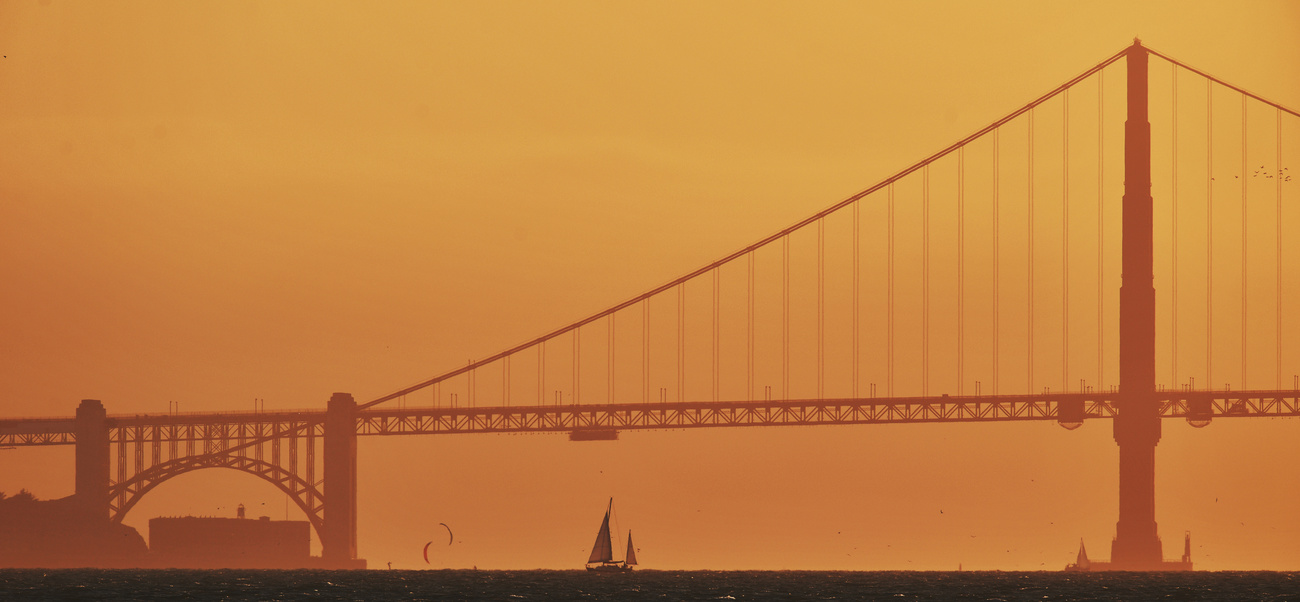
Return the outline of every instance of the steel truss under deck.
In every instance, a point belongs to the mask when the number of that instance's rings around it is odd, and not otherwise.
[[[727,427],[1034,421],[1059,420],[1061,404],[1082,404],[1084,419],[1113,418],[1116,414],[1117,392],[992,396],[950,396],[733,402],[702,402],[537,406],[381,409],[357,411],[358,436],[491,433],[547,433]],[[260,456],[268,451],[262,445],[245,445],[285,438],[288,432],[300,437],[317,436],[326,412],[285,412],[110,416],[110,441],[122,463],[127,455],[136,455],[135,462],[152,466],[163,460],[234,449],[233,454]],[[1157,391],[1162,418],[1300,417],[1300,391],[1250,391]],[[0,447],[74,445],[73,419],[66,419],[0,420]]]

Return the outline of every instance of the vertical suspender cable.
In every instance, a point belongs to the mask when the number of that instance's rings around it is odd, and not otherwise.
[[[1028,113],[1027,166],[1027,250],[1027,394],[1034,393],[1034,271],[1034,140],[1035,110],[1031,108]]]
[[[859,338],[860,334],[859,313],[860,296],[859,292],[860,282],[860,203],[855,202],[853,206],[852,221],[852,321],[852,341],[852,387],[851,396],[856,399],[859,395],[859,367],[860,363],[859,352]]]
[[[1247,191],[1247,113],[1247,96],[1242,93],[1241,98],[1242,139],[1241,158],[1242,167],[1240,176],[1241,186],[1241,227],[1242,231],[1241,274],[1241,377],[1240,386],[1243,390],[1248,388],[1247,375],[1247,366],[1248,286],[1248,265],[1247,261],[1248,239],[1247,224],[1248,214]]]
[[[894,240],[894,186],[892,182],[888,185],[887,204],[887,375],[886,382],[887,396],[893,397],[894,393]]]
[[[754,369],[755,347],[755,264],[756,260],[755,252],[751,251],[748,256],[747,311],[747,389],[746,398],[752,401],[754,397]]]
[[[817,399],[824,399],[824,372],[825,358],[824,329],[825,300],[824,288],[825,264],[824,257],[825,219],[817,219],[817,226],[817,326]]]
[[[686,402],[685,393],[685,334],[686,330],[685,321],[686,308],[685,303],[686,298],[685,281],[677,286],[678,305],[677,336],[677,402]]]
[[[615,403],[615,364],[616,342],[616,313],[611,313],[608,317],[607,339],[608,337],[607,350],[607,403]]]
[[[783,377],[782,381],[783,393],[782,399],[790,399],[789,387],[790,383],[789,351],[790,347],[790,285],[789,278],[790,258],[789,235],[782,236],[782,260],[783,264],[782,271],[782,370]]]
[[[1207,265],[1206,269],[1207,297],[1206,322],[1206,387],[1212,387],[1213,343],[1213,213],[1213,154],[1212,150],[1213,118],[1213,96],[1212,81],[1207,79],[1206,83],[1207,99],[1207,169],[1206,173],[1207,199]]]
[[[964,220],[964,146],[958,149],[958,179],[957,202],[958,207],[957,248],[958,277],[957,282],[958,291],[957,342],[958,349],[957,374],[957,395],[964,395],[964,281]]]
[[[642,403],[649,403],[650,378],[650,316],[649,297],[642,301],[642,396]]]
[[[1000,314],[999,310],[1000,294],[999,290],[1000,258],[999,240],[1000,230],[999,200],[1000,186],[1000,158],[999,143],[1000,129],[993,129],[993,201],[992,205],[993,229],[992,237],[993,247],[993,260],[992,305],[993,309],[992,322],[993,326],[992,373],[992,394],[997,396],[999,383],[999,339],[1000,329],[999,320]]]
[[[1104,146],[1104,74],[1104,70],[1098,73],[1098,181],[1097,188],[1098,194],[1097,205],[1098,215],[1097,296],[1097,386],[1100,391],[1104,388],[1105,365],[1104,360],[1104,250],[1104,167],[1105,163]]]
[[[503,406],[509,406],[510,396],[510,370],[511,356],[503,357]]]
[[[1178,239],[1178,128],[1178,65],[1171,63],[1172,108],[1171,119],[1171,160],[1172,164],[1171,177],[1171,338],[1171,387],[1178,382]]]
[[[1068,377],[1069,357],[1069,198],[1069,92],[1068,88],[1063,95],[1062,154],[1062,274],[1062,392],[1068,392],[1069,381]]]
[[[537,363],[537,405],[542,406],[544,403],[545,379],[545,349],[546,341],[543,341],[537,345],[538,352]]]
[[[581,341],[580,334],[581,327],[573,329],[573,342],[572,346],[573,356],[573,382],[572,403],[576,405],[580,402],[580,345]]]
[[[721,268],[714,268],[713,273],[712,324],[712,397],[715,402],[719,400],[720,382],[720,314]]]
[[[930,265],[929,224],[929,173],[930,167],[927,163],[923,168],[923,180],[922,235],[923,250],[922,257],[923,261],[922,288],[923,295],[922,324],[922,396],[928,396],[929,374],[929,321],[930,317],[929,306],[929,287],[930,283],[929,272]]]
[[[1276,299],[1276,320],[1275,329],[1276,359],[1276,388],[1281,391],[1282,385],[1282,343],[1283,339],[1282,330],[1282,302],[1283,298],[1282,289],[1283,266],[1282,237],[1283,233],[1282,216],[1282,111],[1279,107],[1276,111],[1276,147],[1275,162],[1277,166],[1276,187],[1276,208],[1275,212],[1276,228],[1276,283],[1275,287]]]

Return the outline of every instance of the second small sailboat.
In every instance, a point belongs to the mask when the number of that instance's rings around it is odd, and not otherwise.
[[[635,551],[629,529],[626,553],[624,561],[617,561],[613,559],[612,542],[609,523],[612,510],[612,497],[611,499],[586,566],[586,570],[594,572],[624,572],[633,570],[633,566],[637,564]]]

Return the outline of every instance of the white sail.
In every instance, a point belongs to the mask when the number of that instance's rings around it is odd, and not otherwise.
[[[608,562],[612,560],[612,544],[609,527],[610,512],[608,509],[599,531],[590,556],[587,563],[601,562]],[[610,503],[612,509],[612,498]]]
[[[635,550],[632,541],[631,533],[629,529],[627,547],[625,558],[625,565],[634,565],[638,564],[636,559]]]

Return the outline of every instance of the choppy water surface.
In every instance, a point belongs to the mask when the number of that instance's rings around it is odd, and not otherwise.
[[[0,570],[0,600],[477,600],[942,600],[1300,600],[1300,573],[1250,572],[1144,574],[1140,573],[1091,574],[975,572],[810,572],[738,571],[639,571],[631,574],[601,575],[577,571],[331,571],[29,570]]]

